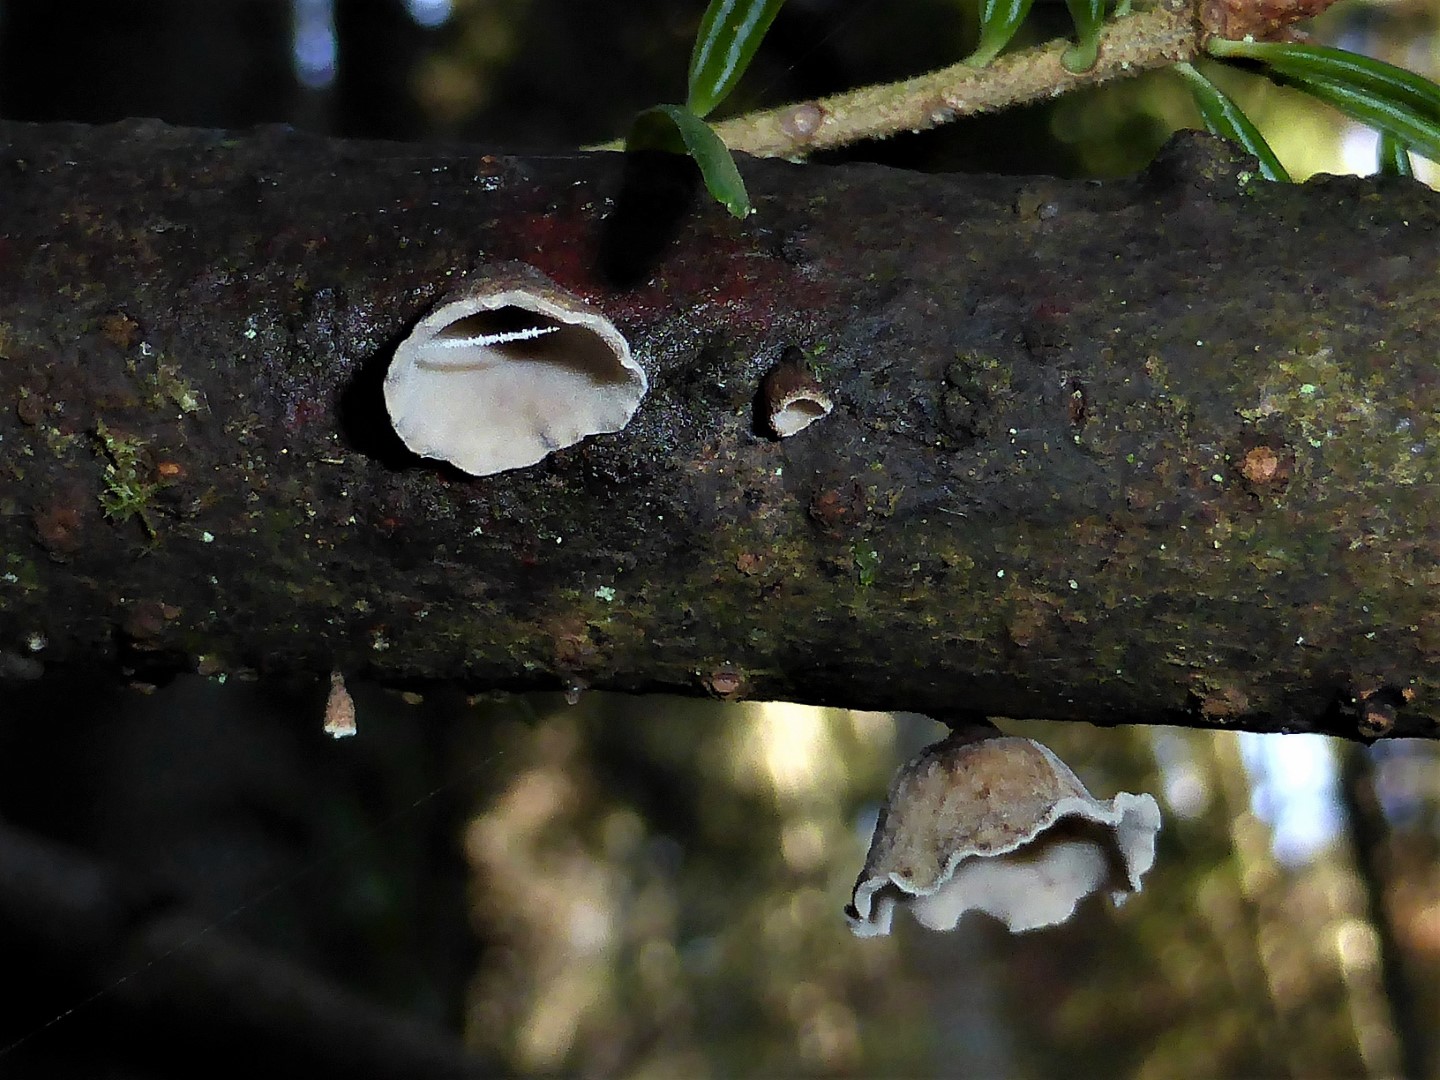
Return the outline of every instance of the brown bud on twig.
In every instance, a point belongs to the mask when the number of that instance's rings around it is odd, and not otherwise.
[[[1321,14],[1337,0],[1202,0],[1198,12],[1199,24],[1208,33],[1230,40],[1302,40],[1306,36],[1295,28],[1295,23]]]

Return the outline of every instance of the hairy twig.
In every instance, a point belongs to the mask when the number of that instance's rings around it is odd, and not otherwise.
[[[901,82],[873,86],[742,116],[715,126],[729,148],[758,156],[795,158],[865,140],[936,127],[956,118],[1040,100],[1196,57],[1201,41],[1192,6],[1183,4],[1176,8],[1162,7],[1116,20],[1102,35],[1097,63],[1088,72],[1072,73],[1060,62],[1070,42],[1059,40],[1011,54],[979,69],[963,62]]]

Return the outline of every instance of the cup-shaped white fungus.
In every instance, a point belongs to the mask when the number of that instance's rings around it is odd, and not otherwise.
[[[935,930],[952,930],[966,910],[983,910],[1004,922],[1011,931],[1029,930],[1065,922],[1083,897],[1104,889],[1116,905],[1141,888],[1141,879],[1153,864],[1160,814],[1153,796],[1121,793],[1105,803],[1092,797],[1072,771],[1047,748],[1029,739],[1004,736],[987,724],[956,730],[899,769],[880,814],[865,863],[846,914],[854,934],[867,937],[889,933],[895,906],[906,903],[920,924]]]
[[[602,313],[525,264],[507,263],[442,299],[398,347],[384,381],[384,400],[393,428],[407,447],[419,455],[446,461],[475,476],[533,465],[555,450],[573,445],[589,435],[619,431],[630,421],[647,389],[648,379],[616,327]]]

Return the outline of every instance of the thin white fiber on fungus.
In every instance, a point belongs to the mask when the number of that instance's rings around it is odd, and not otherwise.
[[[895,908],[904,903],[922,925],[935,930],[952,930],[966,910],[986,911],[1017,932],[1054,925],[1068,919],[1084,896],[1104,890],[1116,905],[1141,888],[1142,877],[1153,865],[1160,814],[1152,795],[1120,793],[1106,803],[1096,799],[1049,749],[1029,739],[1004,736],[987,724],[957,729],[898,770],[880,814],[865,863],[846,913],[854,934],[867,937],[889,933]]]
[[[553,451],[576,444],[587,436],[621,430],[630,421],[648,387],[648,380],[619,331],[601,312],[525,264],[505,263],[443,298],[398,347],[384,381],[384,400],[393,427],[406,446],[416,454],[449,462],[469,474],[481,476],[536,464]]]

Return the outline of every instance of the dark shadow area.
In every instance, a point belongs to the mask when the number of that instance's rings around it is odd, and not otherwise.
[[[424,461],[406,447],[391,424],[384,400],[384,380],[396,348],[413,329],[413,324],[388,341],[362,364],[341,391],[338,402],[338,416],[341,435],[348,447],[370,458],[386,469],[395,470],[417,467]]]
[[[600,269],[607,280],[618,289],[634,288],[644,282],[663,259],[666,250],[679,234],[682,224],[704,191],[698,168],[690,158],[674,154],[649,151],[626,154],[619,190],[614,193],[615,209],[603,222],[600,249]]]
[[[322,689],[238,686],[185,677],[149,696],[130,690],[40,683],[8,693],[0,738],[0,970],[0,1048],[24,1041],[0,1059],[0,1076],[13,1077],[245,1075],[383,1077],[472,1075],[457,1037],[465,987],[479,957],[465,907],[465,871],[457,841],[473,792],[452,755],[457,711],[448,697],[433,706],[409,706],[380,691],[358,688],[366,738],[336,742],[321,732]]]
[[[69,121],[104,124],[130,117],[154,117],[176,124],[241,127],[288,119],[299,89],[291,68],[289,4],[249,0],[71,0],[7,0],[0,9],[0,116],[36,122]]]

